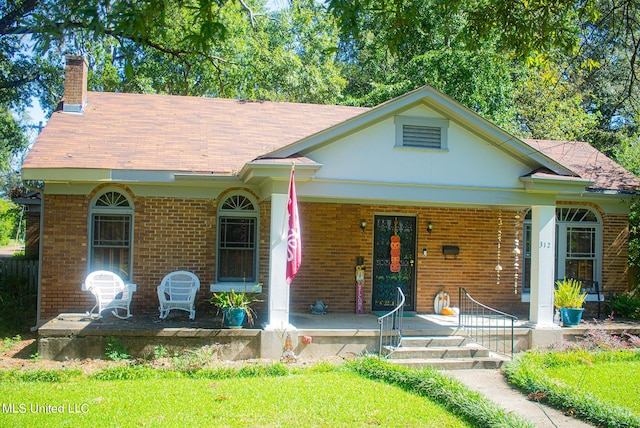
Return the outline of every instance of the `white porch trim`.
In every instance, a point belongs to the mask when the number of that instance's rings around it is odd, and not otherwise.
[[[536,329],[551,329],[560,328],[553,323],[555,267],[555,209],[556,209],[555,205],[536,205],[532,206],[531,272],[530,313],[530,327]]]
[[[287,256],[286,223],[288,194],[271,194],[270,245],[269,274],[268,303],[268,311],[269,323],[263,327],[267,330],[283,331],[296,329],[290,323],[289,317],[290,313],[290,298],[289,287],[286,282],[286,264]]]

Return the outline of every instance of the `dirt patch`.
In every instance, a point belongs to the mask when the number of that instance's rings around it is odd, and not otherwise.
[[[42,359],[37,356],[37,345],[35,337],[26,337],[21,340],[13,343],[11,347],[0,354],[0,369],[39,370],[68,369],[78,369],[87,374],[93,373],[105,368],[123,364],[124,363],[101,360],[78,360],[56,361],[46,360]]]
[[[236,361],[224,361],[213,358],[208,361],[188,361],[188,357],[181,360],[178,364],[170,358],[160,358],[153,360],[133,360],[115,361],[96,359],[86,359],[82,360],[72,359],[64,361],[55,361],[42,359],[37,356],[37,342],[35,337],[25,337],[13,343],[11,347],[0,353],[0,370],[14,369],[25,370],[77,369],[86,374],[91,374],[109,368],[143,363],[148,366],[166,370],[166,369],[218,367],[222,366],[239,367],[246,365],[267,364],[276,363],[272,360],[259,359]],[[346,360],[355,358],[355,354],[344,357],[335,356],[313,359],[296,359],[286,364],[293,367],[301,367],[310,366],[322,362],[333,364],[340,364]],[[186,368],[189,363],[193,364]]]

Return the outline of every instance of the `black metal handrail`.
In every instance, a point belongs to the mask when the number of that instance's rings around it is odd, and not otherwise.
[[[395,308],[388,313],[378,318],[378,322],[380,330],[379,343],[379,354],[382,354],[383,349],[390,349],[392,350],[400,346],[402,339],[402,323],[404,308],[405,296],[400,287],[398,287],[396,293]]]
[[[459,324],[460,328],[464,329],[471,339],[482,346],[494,352],[509,356],[513,356],[514,350],[514,324],[518,319],[517,317],[489,307],[477,301],[470,296],[466,289],[460,287],[459,294],[460,309],[459,316]]]

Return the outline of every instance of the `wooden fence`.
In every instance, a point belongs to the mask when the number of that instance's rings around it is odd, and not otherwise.
[[[37,260],[4,259],[0,258],[0,284],[3,288],[14,287],[18,287],[22,288],[22,291],[32,294],[37,293],[39,264]]]

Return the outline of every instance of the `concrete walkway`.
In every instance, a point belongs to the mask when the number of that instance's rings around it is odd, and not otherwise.
[[[11,244],[11,245],[0,247],[0,257],[11,257],[17,252],[23,251],[24,249],[24,245],[20,244]]]
[[[441,372],[459,380],[471,389],[480,393],[494,402],[508,412],[512,412],[533,423],[538,427],[547,428],[564,427],[568,428],[589,427],[594,426],[580,420],[565,415],[560,411],[543,404],[529,400],[525,394],[507,382],[503,373],[499,370],[482,369],[484,370],[450,370]]]

